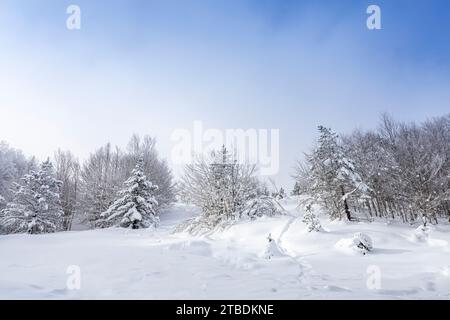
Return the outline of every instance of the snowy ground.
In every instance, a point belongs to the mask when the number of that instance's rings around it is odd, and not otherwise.
[[[415,228],[403,225],[387,225],[381,222],[371,223],[322,222],[325,230],[319,233],[309,234],[300,220],[293,201],[283,203],[293,215],[241,223],[219,233],[201,237],[173,233],[175,225],[199,212],[194,208],[178,204],[162,217],[162,226],[156,231],[114,229],[71,232],[37,236],[21,235],[0,236],[0,298],[5,299],[218,299],[415,299],[421,298],[450,299],[450,225],[446,224],[432,227],[427,238],[414,236]],[[346,246],[353,234],[361,231],[369,235],[374,241],[374,251],[365,256]],[[73,265],[79,266],[81,271],[81,289],[69,290],[66,285],[68,277],[67,268]],[[276,241],[283,254],[267,261],[263,256],[269,232]]]

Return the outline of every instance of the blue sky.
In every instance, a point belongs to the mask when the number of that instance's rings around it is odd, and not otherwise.
[[[97,147],[109,141],[123,146],[133,132],[156,136],[163,156],[169,157],[172,146],[170,136],[175,128],[191,129],[195,120],[201,120],[206,128],[270,128],[280,129],[280,174],[275,177],[279,183],[291,187],[289,177],[296,159],[310,147],[315,137],[318,123],[330,126],[339,132],[348,132],[354,128],[372,128],[376,126],[379,114],[386,111],[403,121],[419,121],[449,112],[450,90],[450,2],[443,0],[345,1],[244,0],[112,1],[2,0],[0,4],[0,138],[30,154],[43,158],[59,147],[73,150],[82,159]],[[369,31],[366,27],[366,7],[371,4],[379,5],[382,13],[382,30]],[[79,5],[82,11],[81,30],[71,31],[66,29],[66,7],[71,4]]]

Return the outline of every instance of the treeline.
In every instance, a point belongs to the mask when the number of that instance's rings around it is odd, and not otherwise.
[[[437,223],[439,218],[450,217],[450,115],[433,119],[420,124],[399,122],[384,114],[377,129],[366,131],[356,130],[351,134],[340,137],[329,128],[319,127],[319,137],[315,147],[310,153],[305,154],[305,160],[298,163],[293,194],[303,195],[305,205],[317,204],[326,210],[331,218],[345,217],[350,220],[363,217],[380,217],[394,219],[400,219],[405,222],[419,221]]]
[[[285,196],[283,189],[271,194],[265,183],[259,180],[256,174],[256,166],[237,162],[237,154],[229,152],[225,146],[211,153],[210,157],[201,158],[185,167],[185,173],[176,188],[170,171],[165,161],[160,160],[156,151],[154,138],[146,137],[142,140],[137,136],[133,136],[125,150],[113,148],[108,144],[98,149],[81,165],[71,152],[57,150],[51,162],[50,158],[38,165],[32,160],[27,161],[21,153],[3,145],[8,160],[3,162],[0,166],[9,172],[1,187],[5,190],[0,214],[0,225],[3,233],[27,233],[36,234],[70,230],[75,217],[81,218],[92,228],[101,228],[115,226],[130,228],[145,228],[159,225],[159,211],[174,201],[177,193],[185,202],[194,204],[202,209],[202,215],[180,226],[179,229],[195,232],[210,229],[245,218],[253,219],[264,215],[272,216],[281,212],[282,208],[276,202]]]
[[[138,217],[140,210],[156,216],[160,210],[175,200],[175,186],[172,174],[166,162],[159,157],[155,147],[156,141],[147,135],[143,139],[134,134],[124,150],[107,144],[95,150],[82,165],[71,152],[58,150],[53,157],[38,165],[35,158],[27,159],[21,152],[9,147],[4,143],[0,144],[0,232],[7,233],[23,232],[36,233],[71,230],[75,217],[92,228],[110,226],[114,224],[137,227],[154,218],[149,216]],[[116,214],[112,219],[108,213],[114,213],[111,207],[124,197],[128,202],[123,204],[129,211]],[[126,220],[129,214],[131,221]],[[136,185],[140,190],[133,189]],[[127,198],[127,192],[132,196]]]
[[[53,157],[40,164],[33,158],[28,159],[20,152],[9,147],[4,143],[0,143],[0,233],[14,233],[21,232],[38,233],[71,230],[75,219],[94,228],[116,226],[131,228],[144,228],[158,225],[161,209],[171,204],[178,194],[181,200],[198,206],[202,211],[201,215],[179,226],[179,230],[194,232],[211,229],[241,219],[275,215],[285,211],[278,201],[286,196],[283,188],[270,192],[266,185],[257,177],[256,166],[237,162],[238,156],[224,147],[211,153],[209,158],[200,158],[185,167],[184,174],[176,186],[171,172],[166,162],[159,157],[153,137],[133,135],[125,149],[107,144],[96,150],[82,163],[69,151],[58,150]],[[420,124],[398,122],[384,114],[377,129],[367,131],[357,130],[341,137],[328,128],[319,126],[319,137],[313,150],[305,155],[305,160],[298,163],[293,194],[299,195],[305,210],[304,222],[308,224],[310,230],[320,230],[320,222],[316,216],[316,208],[326,212],[331,219],[344,218],[354,220],[381,218],[398,219],[406,223],[438,223],[439,218],[450,218],[450,115],[433,119]]]

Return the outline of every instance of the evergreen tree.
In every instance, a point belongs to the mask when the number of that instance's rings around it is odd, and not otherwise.
[[[275,257],[279,257],[284,255],[280,250],[276,242],[272,237],[270,233],[267,238],[267,242],[266,247],[264,253],[264,258],[268,260],[270,260]]]
[[[286,196],[285,190],[281,187],[279,192],[278,193],[278,197],[276,198],[280,199],[280,200],[285,198]]]
[[[61,186],[61,182],[56,180],[52,163],[48,160],[40,165],[39,171],[32,171],[24,176],[22,185],[16,185],[17,189],[14,194],[13,199],[1,213],[0,223],[8,233],[22,233],[26,232],[34,234],[54,232],[62,229],[62,217],[63,213],[61,205],[59,192]]]
[[[115,201],[101,216],[102,220],[98,221],[101,227],[116,226],[135,229],[148,227],[157,225],[159,221],[157,210],[158,203],[155,199],[154,195],[158,188],[149,181],[143,172],[143,159],[138,159],[136,166],[132,173],[131,177],[124,182],[125,188],[119,192],[120,198]]]
[[[296,181],[293,189],[291,193],[292,196],[295,196],[300,195],[301,191],[300,193],[300,183],[297,181]]]
[[[306,224],[307,226],[308,232],[310,232],[314,231],[318,232],[322,230],[322,227],[320,221],[317,217],[313,210],[311,205],[307,205],[303,217],[302,222]]]
[[[317,148],[310,155],[306,155],[309,169],[309,179],[311,183],[308,187],[307,193],[315,200],[328,209],[332,218],[340,217],[344,212],[348,220],[352,220],[349,205],[349,197],[355,196],[366,188],[362,182],[358,173],[356,173],[353,161],[345,156],[344,149],[340,143],[337,135],[330,129],[319,126],[320,135]]]
[[[142,172],[148,177],[151,177],[152,183],[158,186],[158,190],[155,191],[153,195],[158,204],[156,210],[159,211],[163,208],[169,206],[175,199],[175,187],[172,174],[167,162],[160,157],[156,148],[156,140],[147,135],[141,138],[137,135],[133,135],[130,140],[126,148],[114,147],[109,143],[93,152],[83,164],[80,168],[79,177],[79,186],[77,183],[75,193],[75,185],[72,181],[67,191],[73,198],[76,192],[77,204],[76,209],[69,205],[68,209],[69,213],[75,209],[84,216],[84,220],[94,227],[100,225],[99,220],[102,220],[101,214],[107,210],[114,202],[118,191],[122,189],[124,181],[129,178],[139,159],[143,160]],[[69,180],[74,180],[72,176]]]

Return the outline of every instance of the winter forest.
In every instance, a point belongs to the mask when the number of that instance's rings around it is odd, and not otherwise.
[[[118,230],[118,238],[127,236],[119,230],[151,230],[143,235],[160,238],[165,244],[166,249],[178,251],[186,247],[201,255],[210,250],[211,245],[203,242],[212,237],[226,237],[225,243],[243,240],[248,241],[261,248],[258,258],[267,261],[289,257],[304,270],[306,264],[284,243],[287,231],[300,239],[296,246],[311,246],[310,242],[327,240],[333,232],[330,228],[354,230],[352,237],[340,239],[331,247],[318,249],[327,254],[331,251],[339,251],[355,256],[377,255],[377,244],[371,237],[378,233],[395,234],[400,230],[411,234],[410,243],[424,243],[448,252],[448,240],[431,239],[430,234],[442,232],[448,237],[450,212],[450,115],[434,118],[421,123],[403,123],[383,113],[375,130],[355,130],[349,133],[338,134],[330,128],[318,126],[316,141],[311,141],[311,148],[299,157],[292,174],[292,185],[278,188],[272,180],[259,176],[257,165],[238,162],[232,148],[225,146],[185,166],[182,177],[175,178],[165,160],[158,155],[156,140],[149,136],[133,135],[124,149],[108,143],[94,151],[82,162],[70,151],[58,150],[42,162],[2,142],[0,150],[0,228],[3,242],[21,240],[23,245],[33,238],[10,238],[6,235],[28,234],[32,237],[52,233],[63,234],[72,230],[83,238],[83,230]],[[251,266],[250,258],[238,257],[243,253],[236,253],[235,263]],[[100,233],[89,234],[90,241],[105,237]],[[345,292],[344,287],[326,287],[328,291]],[[172,237],[181,241],[183,245],[173,244]],[[282,297],[292,297],[287,290]],[[227,251],[231,248],[219,248]]]
[[[157,227],[160,214],[178,199],[201,209],[202,214],[185,226],[190,230],[214,229],[219,225],[243,219],[282,214],[284,209],[277,201],[287,197],[285,188],[275,189],[268,182],[258,178],[256,165],[238,163],[226,146],[213,152],[209,159],[202,159],[185,167],[184,174],[179,181],[175,180],[165,160],[158,156],[155,138],[133,135],[125,149],[114,147],[109,143],[96,150],[82,163],[69,151],[57,150],[53,156],[39,163],[35,157],[26,155],[2,142],[0,152],[0,192],[1,206],[0,225],[2,233],[28,233],[33,234],[70,231],[75,222],[92,229],[110,227],[138,228]],[[285,186],[298,201],[299,207],[307,210],[304,219],[312,230],[319,231],[320,224],[312,208],[320,208],[323,219],[371,222],[378,218],[410,224],[436,225],[450,217],[450,115],[419,123],[400,123],[384,113],[376,130],[368,131],[356,130],[342,137],[329,128],[318,126],[318,138],[311,151],[305,153],[293,173],[293,187]]]
[[[159,210],[171,204],[175,199],[175,184],[170,170],[165,161],[160,159],[156,150],[155,140],[148,136],[141,139],[136,135],[131,138],[125,151],[108,143],[92,153],[84,163],[80,164],[77,158],[69,151],[57,150],[53,156],[40,163],[33,157],[26,157],[23,153],[8,146],[4,141],[1,145],[0,161],[2,210],[0,227],[3,233],[27,233],[36,234],[71,230],[74,221],[90,228],[98,228],[116,226],[139,228],[156,225]]]
[[[281,300],[450,300],[450,18],[450,1],[284,0],[181,0],[117,1],[113,0],[35,1],[0,0],[0,305],[5,300],[150,300],[147,306],[102,308],[118,311],[146,310],[172,312],[161,300],[175,300],[175,304],[212,300],[230,302],[263,301],[264,307]],[[276,308],[275,319],[288,312]]]

